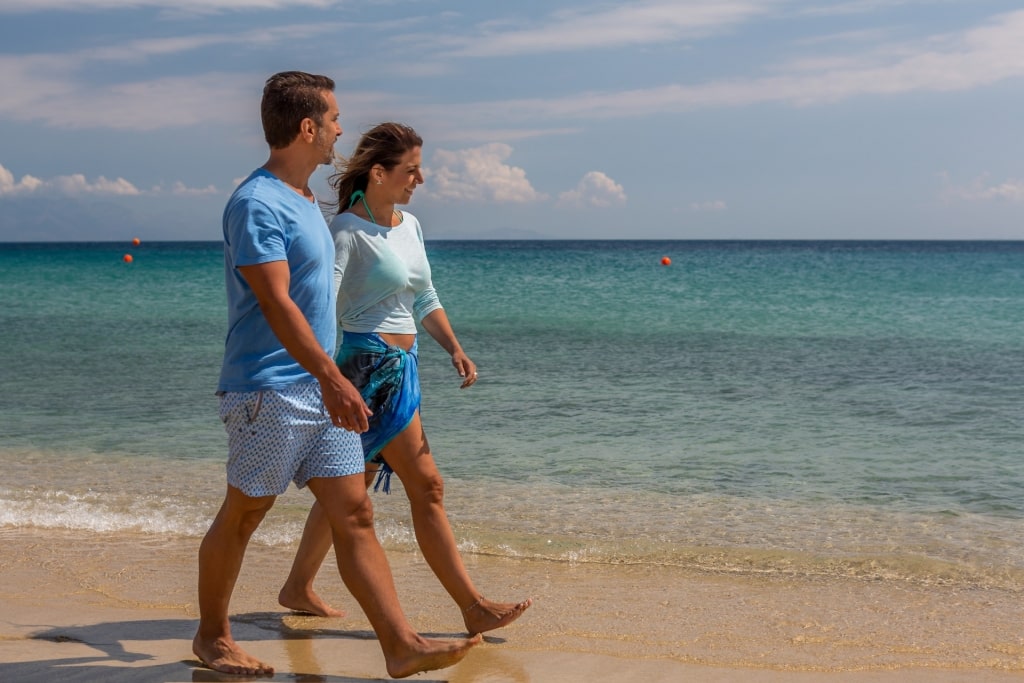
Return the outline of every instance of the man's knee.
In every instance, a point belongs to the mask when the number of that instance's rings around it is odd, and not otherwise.
[[[374,527],[374,513],[371,498],[367,495],[351,507],[348,516],[354,525],[362,527]]]
[[[239,526],[242,532],[247,535],[251,535],[261,523],[272,506],[272,502],[263,506],[246,510],[240,515],[240,522]]]
[[[229,517],[242,534],[247,536],[252,534],[262,521],[274,504],[276,497],[272,496],[256,497],[246,496],[236,489],[229,493],[225,507]]]
[[[339,531],[346,532],[369,529],[374,529],[374,515],[372,503],[368,495],[364,495],[359,499],[342,503],[333,501],[334,511],[328,516],[332,521],[332,526],[339,526]]]
[[[373,527],[374,520],[372,503],[366,489],[360,485],[356,474],[351,477],[333,478],[316,478],[309,480],[308,485],[319,503],[333,530],[356,530],[363,527]]]

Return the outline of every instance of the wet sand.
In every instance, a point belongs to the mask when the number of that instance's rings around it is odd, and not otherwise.
[[[553,563],[469,555],[467,559],[478,586],[492,599],[535,598],[535,605],[516,624],[493,634],[456,667],[413,677],[415,681],[486,682],[709,681],[883,683],[998,683],[1024,680],[1024,599],[1003,590],[904,585],[876,582],[701,574],[664,567]],[[200,667],[189,646],[196,625],[195,558],[199,539],[138,534],[106,534],[0,528],[0,681],[238,681],[246,677],[223,676]],[[251,545],[233,600],[235,638],[278,669],[274,680],[339,682],[387,679],[382,655],[368,624],[330,565],[321,572],[318,588],[331,603],[349,612],[343,618],[325,619],[290,614],[276,604],[277,589],[291,561],[292,547]],[[399,593],[409,618],[419,631],[438,637],[461,637],[461,617],[418,555],[388,549]]]

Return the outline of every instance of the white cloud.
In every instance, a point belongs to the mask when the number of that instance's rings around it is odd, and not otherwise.
[[[800,13],[811,15],[825,16],[832,15],[845,15],[867,13],[877,10],[883,10],[906,5],[922,4],[926,5],[945,4],[960,2],[965,0],[849,0],[845,2],[829,0],[825,2],[817,3],[812,7],[806,8]]]
[[[42,185],[43,181],[30,175],[25,175],[18,181],[15,180],[15,176],[6,168],[0,165],[0,196],[8,195],[12,195],[32,192]]]
[[[601,171],[589,171],[580,181],[575,189],[564,192],[559,195],[558,205],[568,207],[606,207],[625,204],[627,200],[623,187]]]
[[[1008,179],[1001,182],[993,183],[986,174],[978,178],[966,186],[955,187],[951,186],[947,188],[946,194],[950,197],[970,201],[1024,201],[1024,179]]]
[[[768,103],[786,103],[799,106],[828,104],[859,96],[962,91],[1024,77],[1024,10],[995,17],[983,25],[955,35],[932,36],[916,45],[888,45],[844,57],[796,62],[778,68],[779,74],[760,78],[722,80],[693,85],[672,84],[652,88],[621,91],[571,93],[559,98],[535,98],[460,105],[465,127],[473,127],[477,121],[487,121],[498,126],[507,126],[513,121],[635,118],[657,113],[673,113],[711,108],[737,107]]]
[[[64,53],[36,54],[0,54],[0,81],[6,85],[0,92],[0,114],[13,119],[36,122],[40,120],[64,128],[105,128],[143,131],[202,123],[229,123],[257,113],[265,73],[248,79],[237,73],[210,71],[192,76],[167,76],[144,81],[97,83],[80,76],[83,71],[100,64],[106,73],[117,73],[106,65],[111,62],[138,65],[154,58],[174,56],[219,46],[241,45],[256,50],[270,49],[275,45],[309,41],[319,36],[337,32],[341,23],[293,24],[234,34],[212,34],[136,40],[125,43]],[[373,99],[355,93],[345,93],[346,101],[356,98]]]
[[[451,126],[449,119],[432,121],[431,142],[456,142],[464,144],[469,144],[490,141],[497,139],[508,142],[539,137],[563,136],[580,134],[583,130],[580,126],[569,127],[547,128],[512,127],[503,129],[486,127],[472,128]]]
[[[0,115],[16,120],[42,122],[65,129],[100,128],[146,131],[169,127],[237,121],[257,110],[263,82],[248,83],[237,75],[211,72],[193,77],[168,77],[145,81],[99,85],[76,78],[76,56],[30,56],[0,56],[0,81],[6,85],[0,95]]]
[[[579,122],[596,119],[626,119],[712,108],[732,108],[768,103],[820,105],[866,95],[968,90],[1024,76],[1024,10],[992,18],[984,24],[955,34],[925,37],[915,44],[869,44],[873,31],[851,32],[848,40],[832,40],[826,54],[805,43],[806,57],[775,62],[753,76],[703,82],[679,83],[620,91],[566,91],[560,96],[452,104],[419,100],[411,104],[395,91],[361,92],[338,88],[344,121],[349,112],[358,112],[364,120],[387,120],[415,110],[420,122],[434,122],[435,141],[458,140],[462,145],[497,140],[509,142],[535,135],[559,135],[579,129]],[[0,118],[39,122],[67,129],[101,128],[138,131],[248,121],[259,131],[254,118],[264,75],[212,71],[192,76],[174,75],[147,80],[95,83],[86,75],[109,62],[137,63],[223,45],[253,46],[262,51],[280,44],[308,42],[345,24],[288,24],[265,30],[145,39],[62,54],[0,55]],[[655,2],[551,14],[543,26],[520,30],[501,29],[475,39],[481,50],[512,50],[571,49],[678,39],[702,31],[722,31],[787,4],[781,0],[694,0],[690,2]],[[173,6],[153,0],[82,0],[84,7]],[[213,0],[213,7],[280,7],[286,0]],[[26,4],[62,7],[79,4],[79,0],[26,0]],[[18,1],[0,0],[0,11],[20,6]],[[579,19],[581,26],[567,32],[567,26]],[[118,69],[102,69],[116,76]]]
[[[723,211],[727,209],[727,205],[725,201],[721,200],[710,200],[708,201],[690,203],[690,207],[691,211],[706,212]]]
[[[52,188],[61,193],[70,195],[83,194],[102,194],[135,196],[142,193],[131,183],[120,177],[112,181],[100,175],[95,181],[90,181],[82,174],[74,174],[66,176],[58,176],[45,182],[40,187]]]
[[[211,195],[220,194],[222,191],[212,184],[202,188],[197,188],[189,187],[180,181],[176,181],[172,186],[170,190],[170,194],[191,196],[204,195]],[[157,189],[162,192],[162,187]]]
[[[98,83],[81,74],[93,69],[115,77],[119,69],[109,67],[110,62],[137,65],[159,58],[173,58],[182,54],[222,46],[240,46],[264,53],[280,45],[312,42],[322,36],[335,34],[347,24],[346,23],[291,24],[233,34],[218,33],[139,40],[64,53],[30,54],[0,54],[0,81],[6,86],[0,90],[0,116],[14,120],[46,123],[66,129],[97,128],[140,131],[254,120],[258,129],[259,101],[267,72],[252,74],[212,70],[192,75],[174,75],[142,80]],[[394,112],[407,110],[409,106],[395,104],[400,98],[390,91],[362,91],[339,87],[338,99],[344,111],[387,112],[386,118],[394,118]]]
[[[873,29],[850,30],[827,34],[821,34],[796,40],[793,44],[802,47],[814,47],[823,45],[827,46],[845,43],[862,44],[876,44],[889,37],[892,32],[892,28],[871,28]]]
[[[83,60],[96,61],[116,61],[136,63],[147,58],[174,55],[221,46],[240,45],[254,47],[266,47],[294,41],[306,41],[325,35],[335,35],[350,25],[338,22],[323,22],[314,24],[289,24],[236,33],[215,33],[140,39],[121,44],[88,49],[67,55],[68,59],[80,64]]]
[[[299,7],[328,8],[341,3],[345,0],[0,0],[0,12],[11,13],[45,12],[54,10],[88,12],[107,10],[130,10],[144,8],[164,9],[177,12],[186,11],[205,14],[224,11],[285,9]]]
[[[82,174],[74,174],[46,179],[41,179],[26,174],[16,183],[12,172],[0,165],[0,196],[29,194],[39,192],[53,192],[65,195],[98,194],[121,195],[137,195],[142,193],[133,185],[121,177],[111,180],[101,176],[91,182]]]
[[[103,195],[126,196],[155,195],[209,195],[221,193],[219,189],[212,185],[201,188],[192,188],[179,181],[175,182],[167,189],[161,186],[156,186],[147,191],[138,189],[133,183],[121,177],[110,179],[100,176],[94,180],[89,180],[84,174],[78,173],[43,179],[27,175],[16,181],[13,173],[0,164],[0,196],[22,195],[36,193],[47,193],[63,195]]]
[[[512,153],[512,147],[502,143],[491,143],[486,145],[458,151],[438,150],[433,155],[434,166],[427,170],[426,194],[446,200],[469,201],[491,201],[519,203],[547,199],[546,195],[538,192],[532,187],[523,169],[505,163]]]
[[[865,95],[966,90],[1024,76],[1024,10],[992,18],[983,25],[954,34],[929,36],[913,44],[898,43],[867,45],[870,31],[856,36],[864,41],[830,41],[848,53],[808,56],[770,65],[760,76],[621,91],[566,92],[563,96],[459,104],[407,103],[395,92],[360,92],[339,89],[343,112],[358,111],[379,119],[394,118],[414,106],[420,118],[440,122],[437,127],[466,137],[441,136],[466,142],[497,139],[509,141],[535,134],[558,134],[587,119],[639,118],[656,114],[781,102],[799,106],[825,104]],[[99,63],[114,61],[131,63],[227,44],[255,46],[264,51],[275,45],[306,41],[344,25],[322,23],[289,25],[237,34],[219,33],[142,40],[63,54],[0,55],[0,117],[70,128],[104,128],[142,131],[253,119],[264,76],[212,71],[193,76],[168,76],[147,81],[95,83],[80,74]],[[762,14],[781,0],[714,1],[698,0],[689,3],[648,2],[635,8],[552,14],[546,28],[496,33],[479,39],[480,49],[506,49],[539,50],[554,39],[552,31],[563,32],[573,19],[583,19],[583,32],[567,31],[578,44],[561,35],[553,44],[597,47],[636,40],[642,44],[716,26],[719,30]],[[18,4],[0,0],[0,8]],[[504,44],[502,36],[520,36]],[[224,0],[217,7],[233,6]]]
[[[525,28],[490,30],[487,25],[482,26],[482,35],[465,38],[448,38],[456,54],[464,56],[501,56],[557,52],[669,42],[712,34],[765,13],[772,0],[677,0],[673,2],[640,2],[622,3],[618,6],[601,5],[597,10],[574,9],[554,13],[542,24]]]

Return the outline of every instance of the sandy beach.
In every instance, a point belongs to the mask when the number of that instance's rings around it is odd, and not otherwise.
[[[947,591],[941,586],[896,586],[860,581],[820,583],[774,577],[702,575],[661,567],[549,563],[470,555],[467,559],[480,587],[499,598],[535,597],[535,605],[519,622],[490,636],[457,667],[413,677],[420,681],[481,682],[612,681],[719,681],[864,683],[898,681],[937,683],[1019,681],[1024,674],[1024,605],[1018,596],[996,591]],[[7,528],[0,531],[3,549],[0,565],[0,681],[201,681],[240,680],[203,669],[189,651],[195,624],[195,555],[198,539]],[[251,545],[233,600],[235,637],[277,668],[276,680],[339,682],[387,679],[382,657],[372,631],[330,566],[322,571],[318,587],[331,603],[348,611],[344,618],[324,619],[291,614],[276,605],[276,590],[291,560],[291,548]],[[459,616],[418,554],[389,550],[398,590],[409,618],[419,631],[439,637],[459,636]]]

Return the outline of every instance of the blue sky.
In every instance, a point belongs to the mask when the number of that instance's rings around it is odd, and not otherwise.
[[[220,239],[220,210],[237,181],[267,159],[257,112],[263,81],[276,70],[301,69],[334,77],[345,131],[337,151],[350,152],[360,133],[381,120],[400,120],[423,134],[426,181],[408,209],[420,216],[427,238],[550,238],[1021,239],[1024,219],[1024,12],[1019,0],[681,0],[670,2],[349,0],[0,0],[0,240]],[[326,169],[313,177],[314,190],[327,194]]]

